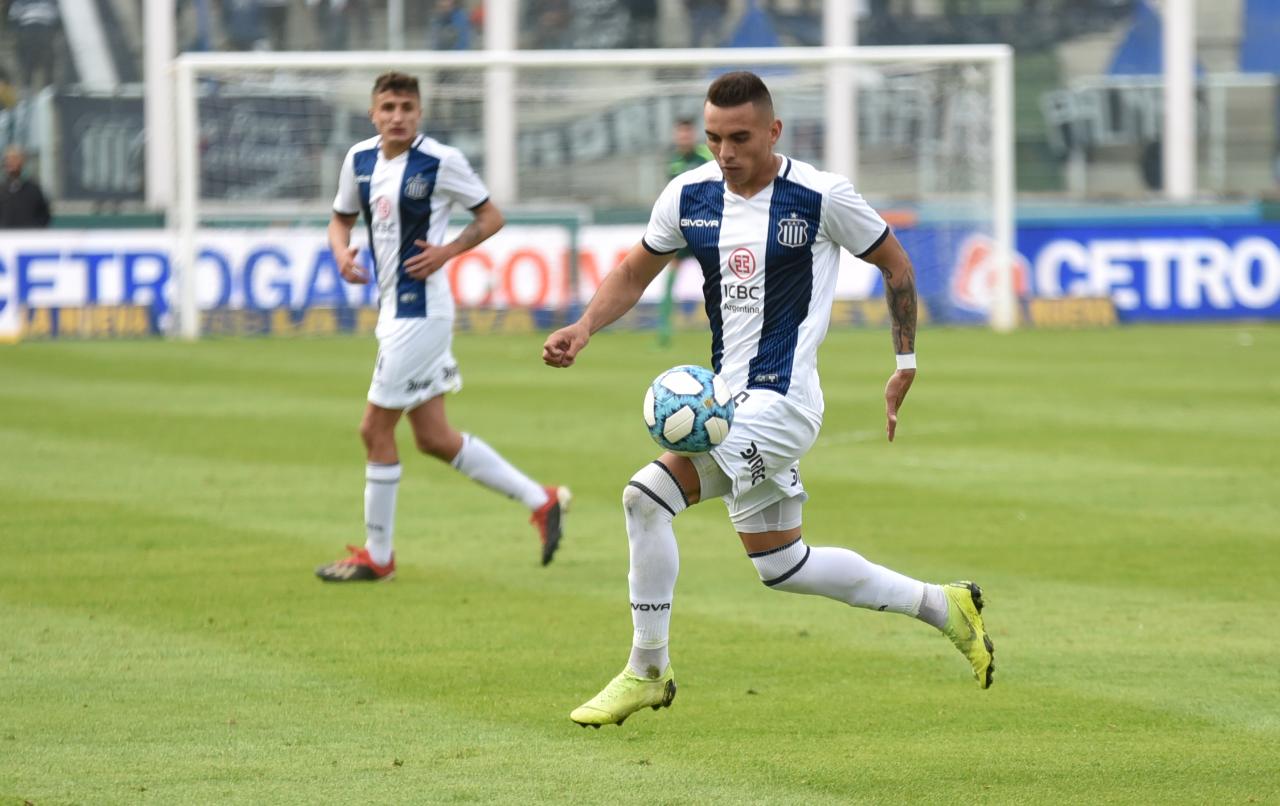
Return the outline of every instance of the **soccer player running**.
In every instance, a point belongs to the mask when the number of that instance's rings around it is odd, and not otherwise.
[[[403,413],[410,424],[417,447],[485,486],[525,505],[540,536],[542,565],[549,564],[561,538],[561,517],[571,499],[567,488],[540,485],[515,468],[480,438],[454,430],[445,414],[444,393],[460,391],[462,382],[451,348],[454,303],[447,277],[439,271],[447,261],[486,240],[503,226],[505,220],[462,153],[418,132],[422,110],[417,78],[390,71],[378,77],[373,88],[370,116],[378,134],[351,147],[342,165],[328,235],[342,278],[351,283],[377,282],[380,313],[376,329],[378,351],[360,432],[367,455],[365,498],[366,543],[363,547],[348,546],[349,556],[315,570],[320,579],[333,582],[387,580],[394,575],[393,531],[396,499],[401,472],[394,431]],[[374,262],[373,277],[357,263],[357,249],[349,244],[359,214],[364,215]],[[468,208],[475,217],[452,241],[443,242],[454,202]]]
[[[645,235],[605,280],[578,321],[548,336],[542,359],[553,367],[570,367],[593,335],[631,308],[674,251],[688,244],[703,269],[706,312],[712,329],[711,364],[737,395],[735,418],[726,441],[710,452],[686,457],[667,452],[635,474],[622,494],[630,552],[629,584],[634,633],[628,665],[601,692],[569,715],[581,725],[620,724],[636,710],[669,706],[677,690],[668,653],[668,629],[679,562],[672,519],[698,501],[720,496],[763,583],[774,590],[825,596],[856,607],[907,614],[943,631],[968,660],[981,688],[992,684],[993,648],[982,621],[982,592],[974,583],[926,584],[878,565],[845,548],[809,546],[802,536],[802,510],[806,497],[797,462],[813,445],[822,421],[823,399],[816,367],[817,349],[828,328],[841,247],[878,267],[883,274],[898,367],[885,386],[888,440],[894,439],[899,410],[915,376],[916,295],[912,263],[891,230],[844,178],[773,152],[782,129],[765,84],[753,73],[734,71],[712,82],[704,104],[706,137],[717,160],[673,179],[656,202]]]

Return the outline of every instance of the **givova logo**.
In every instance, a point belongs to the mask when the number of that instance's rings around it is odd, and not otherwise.
[[[680,227],[703,228],[720,228],[720,221],[712,219],[702,219],[680,218]]]
[[[632,602],[631,605],[634,611],[651,612],[662,611],[671,609],[671,605],[669,602],[659,603],[644,603]]]

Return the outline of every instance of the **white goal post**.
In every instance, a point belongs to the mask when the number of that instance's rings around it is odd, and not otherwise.
[[[991,303],[985,315],[994,329],[1010,330],[1017,320],[1013,283],[1014,227],[1013,50],[1005,45],[950,46],[531,51],[403,52],[189,53],[174,60],[176,189],[168,219],[175,236],[176,334],[197,339],[200,325],[195,271],[198,232],[217,218],[325,216],[335,187],[332,181],[346,147],[373,132],[353,136],[347,123],[366,108],[373,75],[392,69],[429,77],[424,87],[425,121],[464,121],[439,138],[454,145],[469,136],[470,154],[503,209],[609,204],[596,196],[603,191],[634,206],[642,194],[651,203],[660,187],[638,173],[630,154],[643,152],[652,161],[651,129],[665,136],[677,110],[697,110],[711,76],[730,69],[751,69],[762,74],[773,91],[791,154],[848,177],[868,199],[905,198],[934,218],[969,222],[990,241]],[[237,184],[256,160],[272,161],[248,139],[220,152],[217,140],[296,104],[297,133],[317,132],[291,175],[253,186]],[[254,96],[259,104],[235,113],[210,111],[217,101]],[[947,223],[937,237],[952,252],[962,225]],[[645,138],[629,135],[628,121],[643,120]],[[579,147],[600,158],[594,162],[573,151]],[[300,182],[296,173],[316,171]]]

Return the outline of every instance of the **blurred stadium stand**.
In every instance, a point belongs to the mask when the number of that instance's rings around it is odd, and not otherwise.
[[[1154,0],[861,0],[858,41],[874,45],[1008,43],[1016,48],[1016,129],[1019,190],[1023,193],[1082,199],[1152,197],[1161,180],[1150,159],[1159,142],[1159,105],[1160,15]],[[1275,198],[1280,119],[1276,83],[1280,68],[1280,3],[1275,0],[1217,0],[1197,4],[1202,195],[1232,198]],[[33,104],[39,88],[22,88],[13,7],[28,2],[53,2],[61,15],[54,43],[53,108],[77,107],[79,97],[114,98],[110,136],[123,140],[102,153],[138,154],[138,133],[128,133],[126,119],[139,115],[143,0],[1,0],[5,25],[0,37],[0,145],[14,140],[26,146],[38,166],[67,133],[54,115],[53,132],[37,132]],[[629,47],[653,42],[660,47],[684,47],[690,43],[692,7],[723,9],[723,19],[711,21],[722,45],[817,45],[822,39],[822,0],[623,0],[526,0],[521,4],[520,47]],[[387,0],[178,0],[178,42],[183,49],[319,49],[341,41],[350,49],[385,49],[388,41]],[[62,212],[141,208],[138,182],[124,182],[108,193],[78,195],[63,174],[43,166],[40,173]],[[408,48],[421,49],[431,40],[434,1],[405,2],[404,39]],[[482,46],[482,0],[457,0],[470,25],[469,47]],[[656,10],[656,26],[644,21]]]

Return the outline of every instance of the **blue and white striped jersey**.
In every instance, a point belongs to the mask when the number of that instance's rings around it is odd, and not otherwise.
[[[339,177],[338,190],[333,207],[335,212],[346,215],[363,214],[375,263],[381,321],[391,318],[453,318],[454,304],[446,273],[439,270],[423,281],[410,278],[403,270],[404,261],[422,251],[413,242],[420,239],[439,246],[443,242],[454,202],[473,210],[489,199],[489,192],[461,152],[424,135],[418,135],[410,149],[391,160],[383,157],[378,136],[359,142],[347,152]]]
[[[687,244],[703,270],[705,307],[712,333],[712,367],[734,391],[757,388],[773,390],[816,412],[824,411],[816,364],[817,350],[828,329],[842,247],[860,257],[876,248],[888,236],[888,226],[844,178],[784,156],[775,181],[749,199],[729,191],[717,162],[708,163],[672,179],[656,203],[642,243],[653,254],[671,253]]]

